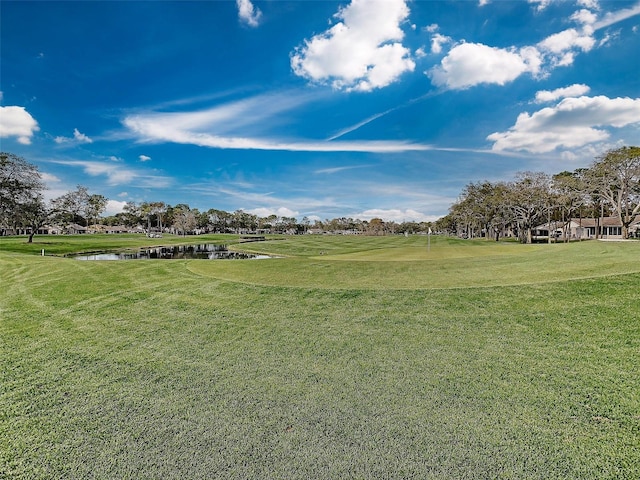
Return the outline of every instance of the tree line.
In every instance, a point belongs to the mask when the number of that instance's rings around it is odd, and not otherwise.
[[[630,227],[640,215],[640,147],[625,147],[611,150],[596,158],[590,167],[567,171],[551,175],[540,172],[519,172],[513,181],[483,182],[469,183],[463,190],[459,198],[449,209],[449,214],[436,222],[436,228],[462,237],[485,237],[497,240],[506,236],[516,236],[524,243],[531,243],[535,226],[546,225],[549,231],[552,223],[566,231],[571,219],[594,218],[598,221],[606,216],[616,216],[621,226],[623,239],[629,238]],[[563,236],[568,241],[568,234]],[[597,236],[600,225],[596,229]]]
[[[76,190],[68,192],[46,203],[43,194],[45,187],[42,177],[36,166],[29,163],[21,157],[10,153],[0,152],[0,234],[4,235],[8,231],[16,231],[23,230],[29,232],[28,242],[32,242],[33,237],[39,229],[50,222],[54,222],[66,225],[83,220],[87,224],[91,221],[96,221],[105,210],[108,199],[101,195],[89,193],[86,187],[78,186]]]
[[[240,210],[229,212],[214,208],[204,211],[194,208],[190,208],[188,204],[169,205],[162,202],[127,202],[122,213],[101,219],[104,225],[122,225],[133,227],[144,224],[148,232],[194,233],[280,233],[299,234],[311,232],[379,235],[401,233],[413,233],[426,232],[431,224],[427,222],[386,222],[379,218],[364,220],[344,217],[312,221],[306,216],[300,221],[294,217],[280,216],[273,214],[263,217]]]
[[[398,223],[377,218],[368,221],[344,217],[312,221],[306,216],[300,222],[294,217],[271,215],[263,217],[240,210],[230,212],[213,208],[203,211],[183,203],[172,206],[161,201],[136,203],[130,202],[126,203],[121,213],[104,217],[108,199],[101,195],[91,193],[82,185],[46,203],[43,194],[45,186],[38,168],[15,154],[1,152],[0,157],[0,235],[19,231],[28,232],[28,242],[32,242],[34,234],[45,225],[56,224],[65,227],[75,224],[88,228],[92,225],[98,231],[97,225],[112,226],[139,227],[149,234],[169,232],[184,235],[192,233],[284,233],[297,234],[311,231],[347,234],[364,234],[377,235],[426,232],[431,225],[427,222],[406,222]]]
[[[482,236],[498,240],[506,236],[516,236],[524,243],[532,243],[534,227],[555,222],[565,228],[572,218],[600,218],[615,214],[622,226],[623,238],[629,238],[629,226],[640,216],[640,147],[623,147],[606,152],[597,158],[590,167],[550,175],[540,172],[521,172],[511,181],[469,183],[449,210],[449,214],[435,222],[394,222],[376,218],[365,220],[344,217],[312,221],[306,216],[300,221],[293,217],[273,215],[262,217],[240,210],[229,212],[212,208],[203,212],[184,203],[172,206],[163,202],[128,202],[121,213],[103,218],[108,199],[103,196],[91,193],[82,185],[46,203],[43,194],[45,186],[38,168],[13,153],[0,152],[0,235],[21,230],[28,233],[29,243],[40,228],[48,224],[70,225],[76,223],[85,227],[100,224],[110,226],[121,225],[132,228],[141,227],[148,233],[239,233],[246,232],[293,233],[320,232],[376,235],[430,232],[432,227],[437,231],[470,238]]]

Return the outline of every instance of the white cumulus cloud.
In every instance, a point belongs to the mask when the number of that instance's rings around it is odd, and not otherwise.
[[[607,43],[612,34],[607,34],[598,43],[594,35],[596,31],[636,15],[640,15],[640,3],[629,8],[607,13],[599,21],[596,13],[599,9],[599,2],[592,0],[580,0],[577,5],[583,8],[573,13],[568,19],[578,25],[574,28],[568,28],[545,38],[536,44],[519,48],[513,47],[501,48],[475,43],[456,43],[437,66],[426,72],[434,85],[450,89],[465,89],[480,84],[494,84],[503,85],[514,80],[523,74],[528,73],[538,78],[545,78],[552,68],[571,66],[579,53],[589,52],[596,47]],[[444,44],[437,33],[432,38],[432,51],[439,52]],[[552,0],[529,0],[540,12],[550,4]],[[431,34],[437,30],[437,26],[433,27]]]
[[[73,132],[73,137],[58,136],[54,138],[54,141],[59,144],[72,143],[76,144],[83,143],[93,143],[92,139],[86,135],[81,133],[76,127]]]
[[[553,90],[553,91],[544,90],[536,92],[535,99],[536,103],[542,103],[549,102],[568,97],[577,97],[585,94],[590,91],[590,87],[583,84],[575,84],[570,86]]]
[[[91,143],[94,141],[86,135],[80,132],[79,132],[77,128],[75,128],[73,134],[74,132],[74,139],[79,142],[82,143]]]
[[[570,18],[580,24],[587,25],[593,25],[597,20],[597,15],[590,10],[586,9],[581,9],[573,14]]]
[[[316,82],[327,82],[337,89],[368,91],[384,87],[396,81],[401,74],[414,70],[415,64],[410,55],[410,50],[401,44],[404,34],[400,26],[407,18],[410,12],[404,0],[353,0],[351,4],[340,9],[335,16],[340,21],[323,33],[315,36],[308,40],[291,55],[291,65],[295,74]]]
[[[127,202],[125,201],[108,200],[105,210],[104,215],[108,216],[112,216],[118,213],[122,213]]]
[[[52,174],[45,172],[41,172],[41,176],[43,181],[47,184],[54,183],[58,183],[60,182],[60,178]]]
[[[600,8],[598,0],[577,0],[577,5],[593,10],[599,10]]]
[[[502,49],[476,43],[463,43],[453,47],[439,65],[430,70],[428,74],[435,85],[452,89],[465,89],[482,83],[503,85],[512,81],[525,72],[538,73],[540,65],[540,59],[536,49],[528,48],[519,50],[513,49]]]
[[[528,0],[528,3],[536,5],[536,11],[540,12],[541,11],[548,7],[552,2],[552,0]]]
[[[141,162],[146,162],[151,160],[151,157],[150,157],[146,155],[139,155],[139,157],[138,157]]]
[[[619,128],[634,124],[640,124],[640,98],[609,98],[605,96],[592,97],[583,96],[575,98],[565,98],[553,107],[544,108],[532,114],[525,112],[519,115],[514,126],[505,132],[496,132],[486,138],[494,143],[492,147],[493,151],[512,150],[522,150],[534,153],[545,153],[560,148],[574,148],[606,140],[610,137],[609,128]]]
[[[451,42],[453,40],[449,37],[438,33],[436,33],[432,36],[431,43],[431,49],[432,53],[437,54],[441,53],[443,45]]]
[[[254,6],[250,0],[236,0],[238,11],[239,19],[244,23],[248,25],[253,27],[257,27],[262,16],[262,12]]]
[[[0,138],[15,137],[19,143],[27,145],[31,143],[31,139],[35,132],[39,130],[38,122],[26,111],[25,107],[17,106],[0,106]]]
[[[574,48],[577,48],[585,52],[587,52],[591,50],[595,44],[595,39],[590,35],[583,31],[579,31],[575,28],[571,28],[550,36],[548,37],[538,44],[540,48],[554,54],[561,54]]]

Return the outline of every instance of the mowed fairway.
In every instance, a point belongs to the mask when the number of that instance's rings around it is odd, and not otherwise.
[[[304,479],[310,478],[531,479],[638,479],[640,471],[640,242],[524,246],[510,243],[468,242],[432,236],[429,250],[426,237],[343,237],[303,236],[235,246],[283,257],[263,260],[157,260],[94,262],[34,255],[43,245],[25,246],[14,239],[0,239],[0,478],[170,478]],[[75,239],[58,238],[57,253],[73,252]],[[85,237],[82,250],[90,250],[105,237]],[[210,237],[214,241],[232,244],[238,237]],[[124,238],[130,246],[144,241]]]

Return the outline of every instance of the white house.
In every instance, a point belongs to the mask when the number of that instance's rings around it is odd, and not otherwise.
[[[578,219],[574,218],[565,223],[561,221],[554,221],[535,227],[533,233],[534,240],[548,240],[550,231],[552,237],[562,241],[569,239],[570,240],[592,239],[597,237],[603,239],[622,239],[622,224],[617,217],[604,217],[600,218],[586,218]],[[630,226],[629,231],[630,237],[640,237],[640,218],[637,218]]]

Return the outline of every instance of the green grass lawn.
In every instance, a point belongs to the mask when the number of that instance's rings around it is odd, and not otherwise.
[[[636,479],[640,477],[640,243],[585,242],[566,245],[521,245],[510,243],[468,242],[432,236],[429,251],[426,237],[341,237],[303,236],[233,246],[284,257],[265,260],[158,260],[85,262],[54,256],[38,257],[42,243],[26,246],[23,239],[0,239],[0,478],[206,478],[305,479],[309,478],[532,479]],[[57,237],[47,250],[55,254],[145,245],[145,236]],[[235,244],[238,236],[186,237],[190,242]],[[181,243],[178,237],[161,239],[163,243]]]
[[[201,244],[208,243],[233,244],[238,242],[241,237],[234,235],[215,235],[191,236],[165,235],[161,238],[150,238],[142,234],[132,234],[110,235],[104,234],[86,235],[69,235],[59,236],[55,235],[35,236],[32,243],[26,243],[27,237],[0,237],[0,252],[13,252],[31,254],[41,254],[41,250],[45,250],[45,255],[63,255],[73,253],[82,253],[109,250],[123,251],[147,247],[186,244]]]

